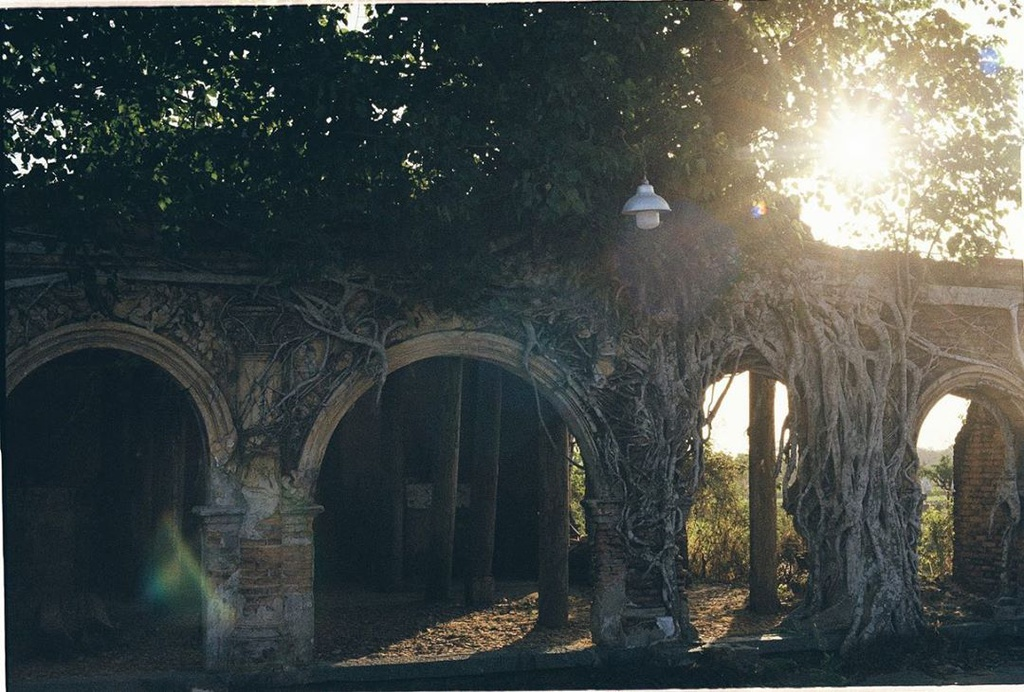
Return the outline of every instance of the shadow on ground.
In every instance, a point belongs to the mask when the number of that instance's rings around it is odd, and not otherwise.
[[[202,689],[214,691],[258,689],[327,690],[368,689],[638,689],[724,687],[814,687],[852,685],[1024,684],[1024,623],[963,623],[973,615],[954,594],[941,595],[939,607],[925,611],[942,632],[910,647],[894,647],[843,662],[831,653],[815,650],[822,642],[788,640],[788,649],[752,638],[777,626],[785,613],[759,617],[745,610],[746,590],[725,585],[697,585],[689,590],[691,613],[705,645],[700,651],[676,645],[647,651],[607,652],[592,646],[589,633],[589,592],[579,590],[572,592],[570,626],[562,631],[535,628],[537,596],[532,583],[503,583],[494,607],[477,612],[458,599],[442,604],[426,604],[418,592],[387,594],[353,588],[317,592],[317,664],[289,671],[254,675],[218,675],[201,671],[201,641],[195,620],[134,621],[123,613],[117,638],[105,648],[59,659],[7,659],[9,689],[40,690],[131,689],[162,690]]]

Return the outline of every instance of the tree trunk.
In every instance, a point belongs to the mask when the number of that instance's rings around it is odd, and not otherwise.
[[[784,499],[799,532],[807,539],[810,565],[806,602],[789,618],[792,622],[818,631],[844,631],[843,654],[891,639],[918,635],[924,623],[917,586],[916,553],[921,493],[916,481],[917,456],[907,427],[915,418],[921,375],[906,356],[911,309],[894,297],[881,307],[834,305],[817,296],[801,296],[796,322],[787,326],[790,340],[786,366],[792,416],[796,415],[797,453],[787,464]]]
[[[759,613],[775,613],[779,607],[777,588],[777,538],[774,425],[774,405],[775,381],[769,378],[750,371],[749,376],[749,530],[750,592],[749,609]]]
[[[502,387],[502,371],[496,366],[480,362],[477,369],[476,405],[473,431],[472,478],[469,565],[466,587],[467,603],[474,606],[488,606],[494,601],[493,559],[499,466]]]
[[[431,547],[426,579],[425,597],[430,602],[450,599],[451,591],[460,440],[462,369],[462,359],[446,358],[444,362],[441,386],[442,390],[442,410],[440,416],[440,434],[439,455],[434,466],[431,508]]]
[[[569,508],[569,439],[567,427],[556,415],[548,415],[551,407],[544,405],[546,424],[540,425],[539,458],[539,513],[540,517],[539,536],[538,593],[538,626],[556,628],[567,627],[569,617],[568,576]]]
[[[380,583],[387,590],[397,590],[403,581],[404,557],[404,512],[405,508],[404,451],[402,436],[403,407],[399,373],[390,374],[382,394],[380,452],[383,493],[385,505],[383,509],[383,533],[384,543],[380,568]]]

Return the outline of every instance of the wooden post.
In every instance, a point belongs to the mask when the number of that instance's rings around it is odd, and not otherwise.
[[[402,393],[398,371],[389,376],[382,395],[381,416],[380,453],[383,495],[385,506],[382,511],[384,523],[382,535],[384,543],[380,568],[380,583],[387,590],[397,590],[402,583],[404,563],[404,522],[405,496]]]
[[[775,382],[769,378],[750,371],[749,377],[749,513],[750,547],[750,610],[761,613],[776,612],[779,607],[777,588],[777,541],[774,424],[774,404]]]
[[[489,606],[494,599],[493,559],[499,466],[502,386],[502,372],[498,367],[482,362],[478,362],[473,432],[472,477],[469,566],[466,588],[466,599],[468,604],[476,606]]]
[[[442,394],[442,409],[440,413],[440,431],[439,454],[433,469],[433,491],[431,505],[431,548],[427,567],[425,596],[428,601],[448,600],[451,590],[460,440],[462,369],[462,360],[455,358],[443,359],[441,388]]]
[[[537,626],[557,628],[567,626],[569,609],[568,592],[569,494],[569,436],[565,424],[554,415],[549,415],[550,407],[543,406],[546,425],[542,424],[539,431],[539,509],[538,614]]]

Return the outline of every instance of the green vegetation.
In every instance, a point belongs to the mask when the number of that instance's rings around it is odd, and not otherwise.
[[[747,494],[747,457],[743,454],[734,456],[720,451],[711,450],[707,454],[703,478],[687,526],[689,570],[693,578],[715,582],[738,583],[747,580],[749,573],[749,510]],[[806,549],[802,538],[796,533],[791,517],[780,508],[777,513],[779,569],[779,589],[802,593],[807,578],[804,554]]]
[[[953,562],[953,475],[952,460],[949,455],[943,455],[937,463],[931,466],[921,466],[920,475],[932,483],[931,491],[926,498],[921,520],[921,534],[919,542],[919,573],[922,579],[933,581],[941,581],[952,576]]]
[[[738,582],[746,579],[749,572],[749,538],[745,456],[734,456],[718,451],[710,451],[706,456],[702,483],[696,497],[687,526],[690,574],[697,579],[721,582]]]
[[[757,249],[807,235],[796,219],[802,200],[862,212],[894,245],[964,257],[992,254],[1000,244],[1002,211],[1018,197],[1020,128],[1009,113],[1017,85],[1014,73],[980,57],[999,45],[978,37],[929,0],[770,3],[621,3],[381,6],[361,31],[347,23],[350,6],[10,9],[1,23],[8,220],[73,244],[149,241],[171,254],[214,249],[251,252],[270,263],[313,271],[327,263],[380,258],[434,268],[469,267],[484,275],[496,247],[540,247],[599,259],[623,225],[618,208],[646,173],[668,200],[687,200],[741,232]],[[866,182],[841,176],[847,165],[825,166],[831,126],[852,118],[887,132],[896,165]],[[988,2],[998,23],[1017,11],[1011,5]],[[793,180],[815,180],[810,188],[794,189]]]
[[[579,539],[585,537],[587,533],[585,509],[583,503],[585,499],[585,471],[578,444],[573,440],[569,470],[570,494],[569,508],[570,516],[570,530],[574,539]]]
[[[710,451],[707,456],[704,475],[687,527],[689,570],[693,578],[715,582],[738,583],[747,579],[749,567],[749,542],[746,456]],[[921,535],[919,543],[919,574],[923,580],[942,581],[952,575],[953,544],[952,463],[951,457],[944,453],[936,464],[921,467],[921,475],[933,483],[921,517]],[[805,543],[793,527],[792,518],[779,507],[778,519],[779,588],[799,595],[806,586]]]

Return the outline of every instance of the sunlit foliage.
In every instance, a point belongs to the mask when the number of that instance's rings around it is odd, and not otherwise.
[[[33,10],[4,12],[2,48],[9,220],[72,242],[158,241],[167,252],[219,249],[250,251],[275,263],[314,268],[325,262],[377,255],[442,266],[478,262],[500,248],[526,244],[579,254],[598,253],[620,228],[619,207],[645,173],[667,199],[695,203],[762,244],[799,231],[797,197],[813,198],[898,247],[962,257],[990,254],[1000,246],[999,215],[1018,198],[1020,125],[1010,110],[1017,78],[990,53],[999,47],[972,37],[944,11],[920,0],[807,2],[627,3],[381,6],[361,31],[350,30],[347,6]],[[834,124],[867,113],[887,141],[884,170],[864,176],[836,175]]]

